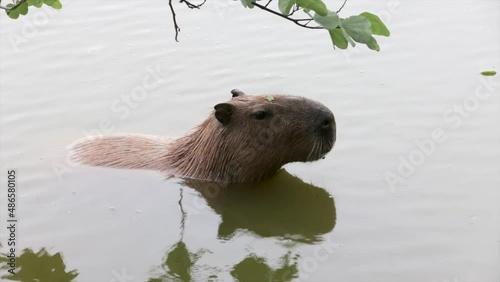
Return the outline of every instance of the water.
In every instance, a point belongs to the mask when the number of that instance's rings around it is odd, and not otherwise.
[[[371,11],[382,16],[393,36],[379,39],[382,50],[379,54],[360,46],[349,51],[333,51],[325,32],[306,30],[258,10],[243,9],[239,2],[212,1],[199,11],[176,6],[181,29],[180,42],[176,43],[166,0],[145,3],[114,1],[67,1],[59,14],[33,10],[26,19],[14,21],[0,16],[1,34],[1,126],[2,224],[6,223],[7,170],[16,168],[18,176],[17,242],[25,273],[42,273],[42,269],[29,269],[30,265],[58,266],[58,280],[93,281],[145,281],[156,278],[201,281],[260,281],[267,279],[301,281],[499,281],[499,239],[500,129],[498,77],[484,78],[478,72],[498,68],[500,62],[499,1],[349,1],[342,13],[348,15]],[[323,160],[313,163],[287,165],[277,178],[256,187],[238,187],[214,199],[203,194],[203,187],[177,179],[164,179],[160,173],[77,166],[67,162],[67,145],[86,134],[129,132],[178,137],[205,118],[215,104],[227,100],[233,87],[251,94],[276,93],[300,95],[320,101],[332,109],[337,119],[338,135],[335,149]],[[8,233],[2,226],[0,237],[5,254]],[[144,79],[149,79],[153,85],[141,93]],[[132,92],[141,99],[129,101]],[[339,3],[328,3],[334,9]]]

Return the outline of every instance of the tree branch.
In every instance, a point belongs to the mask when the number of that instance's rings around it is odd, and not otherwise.
[[[0,4],[0,9],[2,9],[6,10],[7,14],[8,14],[13,10],[14,10],[27,1],[28,0],[21,0],[18,2],[13,6],[9,8],[10,7],[2,6]]]
[[[348,0],[344,0],[344,1],[342,5],[336,13],[339,13],[344,7],[347,1]]]
[[[180,31],[180,28],[177,22],[175,10],[172,3],[172,0],[169,0],[169,5],[172,15],[174,26],[175,34],[175,38],[176,42],[180,42],[178,40],[178,35]],[[199,9],[204,3],[205,5],[206,0],[202,0],[204,1],[200,4],[196,5],[187,0],[179,0],[179,3],[183,3],[186,4],[187,7],[191,9]],[[25,1],[27,0],[23,0]]]
[[[297,25],[298,25],[305,28],[312,29],[324,29],[324,27],[318,26],[310,26],[306,25],[309,24],[312,20],[312,18],[306,19],[294,19],[266,7],[255,2],[252,2],[253,5],[263,10],[271,13],[278,16],[293,22]],[[307,21],[307,23],[306,24],[302,24],[301,21]]]
[[[299,10],[299,6],[296,4],[294,4],[290,13],[288,16],[290,17],[291,16],[296,12]]]
[[[188,8],[193,9],[199,9],[204,3],[205,5],[206,0],[203,1],[202,3],[197,5],[193,4],[190,2],[186,0],[181,0],[178,2],[183,3],[185,3]]]
[[[180,32],[180,28],[177,23],[176,18],[176,16],[175,11],[172,4],[172,0],[169,0],[169,6],[172,14],[174,26],[175,34],[175,39],[177,43],[178,41],[178,33]]]

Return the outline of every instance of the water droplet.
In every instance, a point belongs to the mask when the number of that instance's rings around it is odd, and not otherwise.
[[[474,216],[472,217],[471,218],[469,224],[471,225],[475,224],[476,220],[477,222],[477,218],[478,217]]]

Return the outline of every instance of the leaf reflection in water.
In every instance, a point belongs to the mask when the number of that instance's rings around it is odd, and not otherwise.
[[[1,276],[4,279],[15,281],[49,281],[68,282],[74,280],[80,273],[76,270],[66,271],[66,267],[61,253],[59,252],[52,255],[44,248],[35,253],[32,249],[27,248],[22,251],[21,255],[17,257],[14,274],[7,272],[10,268],[9,263],[9,258],[4,254],[0,254],[0,269],[7,273]]]

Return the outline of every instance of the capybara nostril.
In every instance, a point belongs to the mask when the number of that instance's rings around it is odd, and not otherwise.
[[[331,129],[331,123],[329,119],[325,119],[321,122],[320,127],[322,130],[326,130]]]
[[[317,128],[322,132],[329,132],[335,129],[335,123],[333,114],[328,110],[321,110],[317,112],[316,120]]]

